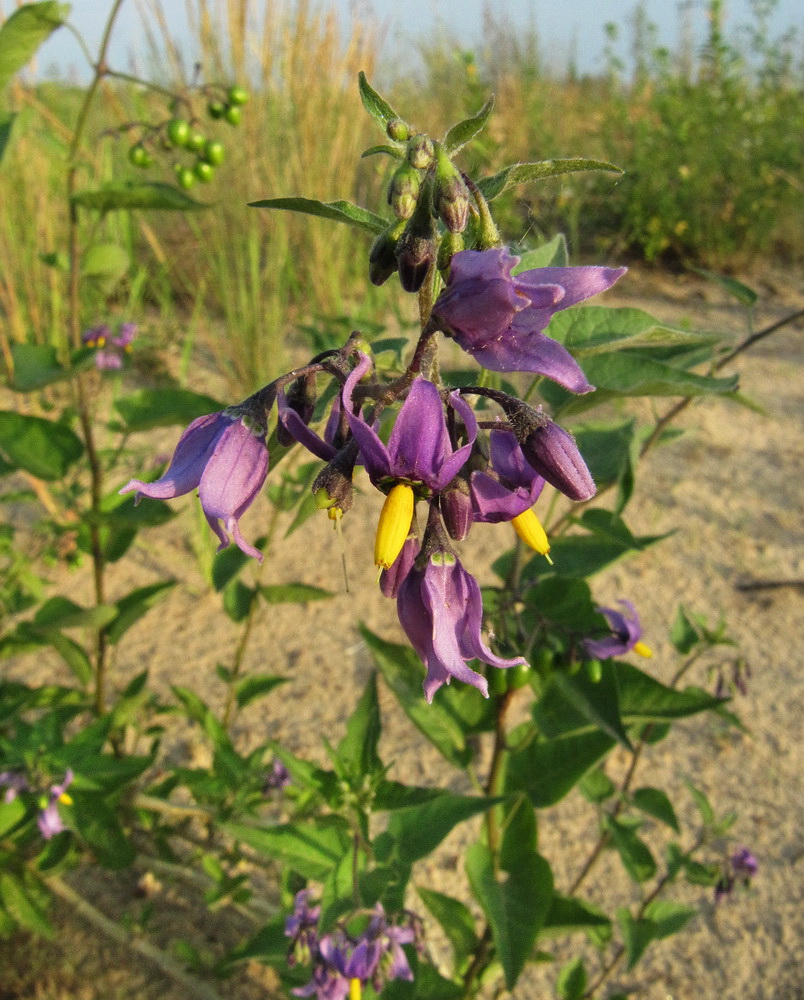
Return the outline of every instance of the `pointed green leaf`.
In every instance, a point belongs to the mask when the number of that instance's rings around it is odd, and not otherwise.
[[[138,621],[159,601],[166,596],[169,590],[176,584],[176,580],[168,580],[134,589],[116,603],[117,616],[105,631],[108,641],[112,644],[117,644],[130,627]]]
[[[607,815],[603,821],[603,826],[610,836],[613,844],[619,855],[626,870],[635,881],[641,883],[646,882],[656,874],[656,862],[647,846],[631,827]]]
[[[346,823],[333,817],[328,821],[319,819],[315,822],[302,822],[265,827],[250,826],[242,823],[223,822],[220,827],[236,840],[249,846],[261,855],[286,865],[303,877],[323,882],[347,854],[351,856],[352,840]]]
[[[680,829],[674,809],[666,793],[659,789],[651,787],[642,787],[633,792],[632,799],[636,808],[666,824],[676,832],[680,834]]]
[[[356,783],[363,778],[377,774],[384,769],[377,750],[382,728],[377,690],[377,682],[376,673],[371,673],[357,706],[347,722],[346,734],[337,747],[336,753],[338,760]]]
[[[70,467],[83,453],[84,449],[81,441],[73,431],[63,424],[35,416],[24,415],[13,411],[0,411],[0,457],[16,468],[22,469],[41,479],[54,480],[62,478]]]
[[[370,86],[364,72],[360,71],[358,75],[360,97],[366,111],[385,129],[389,122],[399,117],[390,105]]]
[[[42,0],[42,2],[26,4],[14,11],[0,28],[0,92],[4,88],[14,74],[24,67],[35,54],[40,46],[67,18],[70,12],[70,5],[49,0]]]
[[[512,164],[492,176],[479,181],[478,186],[486,199],[490,201],[497,197],[509,188],[520,184],[580,171],[605,171],[623,174],[622,169],[606,161],[577,158],[570,158]]]
[[[715,822],[715,812],[708,798],[703,791],[694,785],[690,780],[685,778],[684,782],[701,816],[703,822],[705,826],[712,826]]]
[[[72,203],[77,206],[102,213],[119,210],[145,210],[198,211],[210,207],[191,198],[183,191],[171,185],[160,182],[124,182],[108,184],[97,190],[87,190],[76,193],[72,198]]]
[[[466,853],[466,868],[472,890],[482,908],[491,928],[497,957],[502,966],[508,990],[513,989],[532,951],[538,933],[549,911],[553,892],[553,881],[550,867],[546,860],[535,852],[524,853],[518,860],[516,866],[497,875],[495,871],[493,857],[488,848],[480,844],[473,844]]]
[[[235,684],[234,689],[238,707],[242,708],[258,698],[265,696],[279,686],[289,682],[290,678],[277,675],[254,674],[246,677]]]
[[[353,910],[355,906],[355,875],[366,869],[365,850],[345,853],[325,881],[321,897],[321,914],[318,926],[320,935],[330,931],[338,918]]]
[[[362,625],[360,631],[386,683],[396,696],[409,718],[449,762],[463,769],[472,758],[471,749],[467,746],[465,733],[460,720],[450,711],[449,706],[436,700],[430,706],[426,703],[422,691],[423,667],[417,656],[409,647],[386,642]]]
[[[502,825],[503,834],[499,857],[499,864],[505,870],[511,870],[518,865],[521,855],[532,853],[537,848],[537,828],[535,810],[527,797],[521,794],[505,802],[502,811]]]
[[[7,802],[4,798],[0,798],[0,837],[5,837],[7,833],[15,827],[26,814],[26,808],[21,799],[17,797]]]
[[[28,879],[6,872],[0,872],[0,910],[4,909],[16,922],[20,927],[49,939],[53,937],[53,928],[47,918],[44,907],[36,895],[36,887],[29,884]]]
[[[522,254],[519,263],[513,268],[511,274],[515,276],[525,271],[545,267],[566,267],[569,262],[569,256],[566,238],[563,233],[559,233],[549,241],[533,249]]]
[[[710,332],[689,330],[667,324],[641,309],[625,307],[585,306],[556,313],[551,320],[548,330],[550,337],[565,345],[585,366],[587,358],[615,351],[643,349],[654,351],[659,348],[671,348],[686,352],[702,347],[713,347],[722,337]]]
[[[82,627],[89,627],[98,628],[110,623],[118,614],[113,606],[104,605],[88,608],[84,608],[65,597],[57,596],[47,600],[38,610],[31,624],[38,627],[57,627],[61,628]]]
[[[42,630],[42,636],[45,641],[56,650],[82,685],[88,686],[94,674],[93,667],[85,650],[78,643],[53,628],[52,630]]]
[[[615,745],[615,741],[604,733],[596,731],[576,733],[541,742],[535,741],[523,749],[511,753],[508,761],[506,779],[506,789],[510,791],[524,790],[536,807],[543,808],[553,805],[567,795],[588,770],[592,767]]]
[[[701,640],[699,633],[687,615],[683,606],[679,606],[674,622],[671,628],[670,637],[673,646],[680,655],[687,656]]]
[[[668,900],[656,899],[645,908],[644,917],[652,921],[655,926],[655,939],[661,939],[671,936],[684,928],[688,922],[698,915],[698,909]]]
[[[38,389],[68,377],[70,372],[61,365],[57,359],[56,349],[48,345],[23,343],[16,343],[11,346],[13,365],[13,378],[9,383],[11,388],[20,392],[27,392]]]
[[[629,971],[634,968],[648,946],[656,938],[656,928],[652,921],[643,919],[636,920],[627,908],[623,907],[617,909],[617,918],[623,937],[626,951],[627,967]]]
[[[725,291],[736,299],[742,305],[749,309],[755,305],[759,299],[759,294],[747,285],[731,277],[719,274],[697,267],[691,267],[691,270],[703,276],[717,284]]]
[[[637,722],[665,722],[685,717],[718,707],[722,703],[719,699],[697,688],[691,687],[679,691],[664,685],[630,663],[618,662],[618,673],[620,688],[620,705],[623,718],[629,724]]]
[[[622,722],[620,711],[618,677],[615,663],[611,669],[601,671],[600,679],[595,683],[584,670],[572,675],[556,670],[549,683],[559,690],[567,701],[595,726],[619,742],[627,749],[633,749]]]
[[[587,976],[583,960],[580,956],[576,956],[564,965],[560,971],[556,984],[556,988],[561,1000],[582,1000],[587,986]]]
[[[467,960],[477,946],[477,937],[474,919],[469,909],[463,902],[436,891],[417,886],[416,890],[425,905],[445,933],[453,949],[454,963],[454,970],[458,972],[462,971]]]
[[[343,200],[324,203],[318,200],[301,197],[281,197],[251,202],[248,207],[256,207],[290,211],[313,216],[351,225],[377,235],[387,228],[387,221],[368,210]]]
[[[102,866],[114,869],[121,869],[130,865],[136,855],[136,851],[126,836],[115,814],[102,794],[88,791],[75,791],[72,809],[75,819],[75,827],[94,853]]]
[[[477,114],[466,119],[452,126],[447,133],[443,141],[445,152],[450,155],[458,151],[479,133],[484,127],[493,110],[495,101],[493,93]]]
[[[386,832],[395,842],[397,856],[405,863],[411,863],[430,854],[456,825],[478,814],[486,811],[499,800],[481,797],[456,795],[445,792],[423,804],[392,812]]]
[[[0,111],[0,163],[1,163],[7,147],[10,140],[12,127],[17,114],[14,112]]]
[[[720,378],[691,373],[656,360],[636,351],[620,351],[584,358],[583,365],[585,374],[599,392],[630,396],[695,396],[705,394],[721,394],[733,391],[737,387],[738,375]]]
[[[158,427],[189,423],[198,417],[223,410],[225,405],[211,397],[176,387],[165,389],[142,389],[125,395],[115,401],[114,406],[126,425],[125,430],[130,433],[148,430]]]
[[[404,159],[404,154],[401,149],[383,144],[371,146],[362,152],[361,159],[365,158],[378,154],[385,154],[390,156],[395,159]]]
[[[594,928],[598,929],[610,927],[611,921],[600,908],[577,898],[564,896],[554,893],[549,910],[542,929],[542,934],[564,934],[570,931]]]
[[[274,585],[263,585],[258,588],[261,597],[269,604],[292,603],[303,603],[321,600],[334,596],[332,592],[318,587],[301,583],[290,583]]]

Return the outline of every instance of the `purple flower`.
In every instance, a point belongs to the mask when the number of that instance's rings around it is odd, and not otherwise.
[[[755,856],[745,847],[741,847],[731,855],[725,864],[721,877],[715,888],[715,900],[716,904],[724,901],[732,892],[738,882],[745,888],[749,886],[752,879],[756,877],[758,870],[758,862]]]
[[[89,329],[82,334],[82,341],[85,346],[95,348],[96,352],[94,358],[95,366],[100,370],[116,370],[122,368],[125,355],[130,352],[130,346],[136,334],[137,326],[133,323],[122,323],[117,336],[112,336],[109,326],[105,324]]]
[[[535,504],[546,482],[526,460],[524,454],[513,433],[501,430],[492,430],[489,440],[490,466],[495,475],[479,471],[473,472],[471,476],[471,492],[474,521],[493,523],[508,521],[530,509]]]
[[[645,657],[652,657],[652,652],[647,645],[641,642],[642,629],[639,617],[633,604],[625,599],[617,602],[626,609],[627,614],[612,608],[597,607],[596,611],[606,617],[613,634],[600,640],[589,639],[583,640],[583,647],[588,655],[597,659],[606,659],[622,655],[632,650]]]
[[[453,256],[448,284],[434,305],[433,316],[447,333],[485,368],[496,371],[528,371],[546,376],[572,392],[585,393],[592,390],[578,364],[564,347],[543,333],[554,313],[608,289],[625,273],[626,268],[580,267],[538,268],[512,276],[511,271],[521,258],[513,256],[504,247],[482,251],[460,251]]]
[[[482,602],[479,586],[474,578],[465,569],[445,544],[427,554],[423,569],[416,564],[398,588],[398,616],[403,629],[427,670],[423,686],[427,702],[431,702],[436,691],[454,677],[479,689],[485,698],[489,696],[487,679],[469,668],[466,661],[477,658],[494,667],[505,668],[526,664],[524,658],[505,659],[494,655],[481,638]],[[430,548],[425,537],[424,550]]]
[[[220,540],[219,551],[230,544],[229,533],[243,552],[261,561],[263,555],[241,537],[239,519],[251,504],[264,483],[267,474],[269,458],[266,442],[266,428],[261,418],[244,405],[197,418],[188,427],[180,438],[167,471],[153,484],[133,479],[120,490],[121,494],[137,490],[137,503],[141,495],[158,499],[168,499],[183,495],[197,488],[203,511],[210,526]]]
[[[265,793],[272,791],[281,790],[291,784],[291,777],[287,768],[281,760],[275,757],[263,783],[263,789]]]
[[[74,775],[72,770],[68,769],[62,782],[56,785],[51,786],[49,800],[47,804],[40,812],[37,818],[39,830],[43,838],[49,840],[66,828],[58,810],[58,803],[71,804],[71,799],[66,790],[73,781]]]
[[[6,788],[2,800],[7,804],[13,802],[17,797],[19,793],[28,791],[30,786],[25,775],[18,771],[6,771],[0,772],[0,788]]]
[[[387,446],[363,417],[353,412],[352,394],[361,375],[359,366],[350,375],[345,385],[343,396],[351,430],[358,443],[363,461],[372,482],[380,488],[401,481],[416,485],[421,493],[428,495],[439,492],[452,480],[469,457],[477,432],[477,423],[471,407],[456,393],[450,395],[449,404],[460,416],[467,430],[468,442],[454,451],[451,443],[440,392],[434,384],[421,377],[415,379],[397,416]]]

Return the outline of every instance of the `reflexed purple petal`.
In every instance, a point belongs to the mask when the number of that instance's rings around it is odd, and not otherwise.
[[[611,268],[596,266],[581,266],[577,267],[553,267],[541,268],[523,272],[515,276],[514,280],[527,294],[545,284],[553,284],[561,286],[565,293],[560,302],[559,309],[565,309],[609,289],[621,277],[626,273],[627,267]]]
[[[482,599],[480,589],[474,577],[457,564],[460,571],[460,588],[465,593],[462,623],[463,628],[458,637],[462,655],[468,659],[477,658],[497,668],[506,668],[528,664],[522,657],[508,659],[496,656],[484,643],[481,635],[482,619]]]
[[[431,486],[435,491],[439,491],[455,478],[460,470],[469,459],[478,431],[477,421],[473,410],[458,392],[450,394],[450,405],[456,410],[464,424],[467,434],[467,442],[454,452],[448,454],[437,473],[435,481]]]
[[[631,650],[642,637],[642,629],[639,617],[633,604],[625,599],[617,602],[627,610],[627,615],[613,608],[597,607],[596,611],[605,616],[612,631],[613,635],[598,640],[592,639],[584,640],[583,646],[587,654],[598,659],[606,659],[622,655]]]
[[[157,499],[168,499],[183,495],[197,488],[208,460],[214,450],[219,438],[232,423],[232,419],[219,412],[197,418],[186,429],[179,440],[168,468],[160,479],[152,483],[145,483],[139,480],[131,480],[119,492],[123,494],[136,490],[138,494]]]
[[[529,494],[523,490],[510,490],[486,473],[477,471],[472,473],[470,480],[474,520],[483,523],[492,523],[507,522],[531,508],[533,504]]]
[[[399,588],[413,567],[415,559],[420,549],[420,540],[415,537],[409,537],[405,543],[400,554],[390,567],[383,570],[380,576],[380,588],[383,595],[389,598],[397,599]]]
[[[317,457],[325,461],[331,460],[337,452],[335,448],[311,429],[297,412],[287,404],[285,394],[281,391],[277,396],[277,407],[279,419],[292,437],[309,451]]]
[[[526,371],[545,376],[572,392],[582,394],[592,391],[594,387],[588,382],[579,365],[564,347],[538,330],[523,332],[513,328],[507,334],[479,349],[475,348],[469,351],[478,363],[490,370],[502,372]]]

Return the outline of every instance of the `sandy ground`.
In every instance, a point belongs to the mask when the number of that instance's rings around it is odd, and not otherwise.
[[[706,791],[718,811],[737,810],[733,843],[747,845],[759,859],[760,873],[752,890],[714,908],[710,890],[681,886],[672,898],[701,906],[701,914],[682,934],[652,946],[633,974],[612,977],[608,989],[633,990],[644,1000],[794,1000],[803,996],[801,835],[804,819],[800,742],[801,686],[797,683],[804,629],[801,583],[804,578],[800,489],[804,471],[801,428],[804,400],[801,323],[759,343],[742,361],[742,392],[765,409],[765,415],[716,399],[688,407],[678,424],[688,433],[671,446],[654,451],[643,464],[628,519],[635,533],[679,531],[672,539],[606,571],[594,580],[595,597],[604,605],[623,595],[637,602],[655,657],[649,669],[668,681],[678,662],[665,636],[679,603],[715,624],[722,613],[752,673],[748,695],[736,697],[735,707],[751,730],[745,736],[707,717],[688,719],[644,758],[637,783],[665,788],[683,821],[696,820],[683,780],[687,775]],[[378,596],[371,579],[371,526],[378,510],[377,497],[366,494],[344,532],[353,593],[343,593],[340,551],[325,518],[318,518],[278,547],[262,574],[265,583],[299,580],[338,591],[337,598],[302,608],[268,608],[258,625],[246,662],[250,669],[290,675],[293,682],[240,716],[237,735],[246,745],[269,736],[324,761],[320,735],[336,740],[372,666],[354,626],[358,620],[392,641],[402,638],[393,605]],[[165,566],[187,580],[131,632],[114,666],[121,685],[146,665],[156,686],[184,683],[216,705],[223,695],[213,667],[230,659],[236,631],[219,609],[219,597],[207,593],[183,536],[168,526],[153,530],[114,571],[112,597],[155,580]],[[17,937],[10,947],[0,943],[0,1000],[180,999],[189,995],[123,948],[100,945],[93,931],[60,907],[63,934],[46,946]],[[645,307],[662,319],[740,334],[742,319],[720,290],[692,278],[634,276],[607,302]],[[557,887],[566,890],[594,841],[595,813],[575,794],[541,818],[540,847],[553,866]],[[416,782],[463,788],[383,691],[385,760],[394,761],[392,775]],[[765,305],[756,312],[756,329],[804,305],[804,281],[768,272],[759,283]],[[441,890],[459,892],[463,882],[461,852],[472,830],[461,827],[417,875]],[[606,855],[584,892],[608,909],[635,900],[632,884],[612,856]],[[488,580],[488,564],[509,541],[506,526],[480,526],[463,552],[468,568]],[[93,900],[113,918],[136,906],[134,879],[115,883],[103,876],[89,886]],[[234,981],[217,985],[221,995],[239,1000],[270,996],[265,979],[247,970]],[[528,972],[515,992],[516,998],[549,997],[556,965]],[[201,760],[205,751],[188,731],[177,741],[176,752]],[[243,520],[246,536],[258,534],[265,509],[257,508]],[[175,902],[173,929],[202,918]],[[709,687],[714,656],[690,677]],[[742,591],[737,584],[760,580],[782,585]],[[653,845],[663,843],[658,829],[647,829]],[[573,941],[558,951],[565,958],[572,954]],[[210,924],[208,941],[219,932]]]

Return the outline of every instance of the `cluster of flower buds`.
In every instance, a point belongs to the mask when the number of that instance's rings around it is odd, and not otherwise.
[[[453,259],[449,281],[434,306],[406,373],[392,382],[378,379],[368,345],[355,333],[340,351],[325,352],[307,365],[276,380],[240,405],[195,420],[181,437],[167,472],[154,483],[132,480],[121,491],[165,500],[197,489],[208,522],[225,547],[231,536],[243,551],[260,559],[262,555],[241,536],[238,520],[260,491],[268,471],[267,427],[274,402],[278,412],[277,435],[282,443],[297,442],[326,463],[312,485],[316,504],[336,521],[353,506],[353,470],[361,463],[374,487],[386,496],[373,548],[384,594],[396,599],[400,623],[427,669],[423,687],[428,700],[453,677],[473,685],[488,697],[488,680],[467,665],[474,658],[501,669],[525,664],[521,657],[499,657],[482,639],[482,599],[477,581],[463,567],[451,543],[464,540],[475,522],[510,522],[521,540],[549,558],[549,542],[533,508],[547,482],[573,501],[588,501],[596,488],[572,436],[542,411],[507,393],[479,386],[451,390],[423,374],[439,330],[489,369],[540,373],[577,394],[593,390],[573,356],[543,331],[554,312],[610,287],[623,270],[594,267],[542,268],[511,276],[517,260],[501,247],[484,251],[461,251]],[[311,427],[317,404],[316,379],[324,373],[335,377],[338,387],[321,435]],[[501,412],[481,428],[467,397],[475,395],[497,404]],[[616,611],[608,620],[629,648],[635,648],[639,635]],[[387,444],[378,432],[380,418],[399,404]],[[413,167],[425,162],[427,150],[410,138]]]
[[[388,982],[397,979],[412,981],[413,975],[403,945],[412,944],[421,948],[421,922],[413,913],[405,912],[398,923],[388,921],[381,903],[365,914],[355,914],[367,924],[360,934],[350,934],[346,929],[354,920],[343,921],[330,933],[320,935],[318,927],[321,906],[309,904],[309,890],[301,890],[295,897],[293,913],[286,919],[285,934],[290,940],[287,963],[292,967],[302,964],[312,966],[312,977],[309,983],[292,991],[294,996],[305,997],[315,996],[319,1000],[359,1000],[363,986],[369,984],[378,995]]]
[[[442,144],[421,133],[414,133],[410,126],[399,119],[393,119],[387,124],[386,133],[393,146],[388,148],[400,161],[391,178],[387,193],[387,200],[396,218],[375,241],[369,256],[369,277],[374,284],[381,285],[396,271],[405,291],[418,292],[436,260],[439,243],[445,240],[436,230],[439,220],[449,237],[450,255],[464,247],[461,235],[467,227],[470,209],[470,191],[465,179]]]

